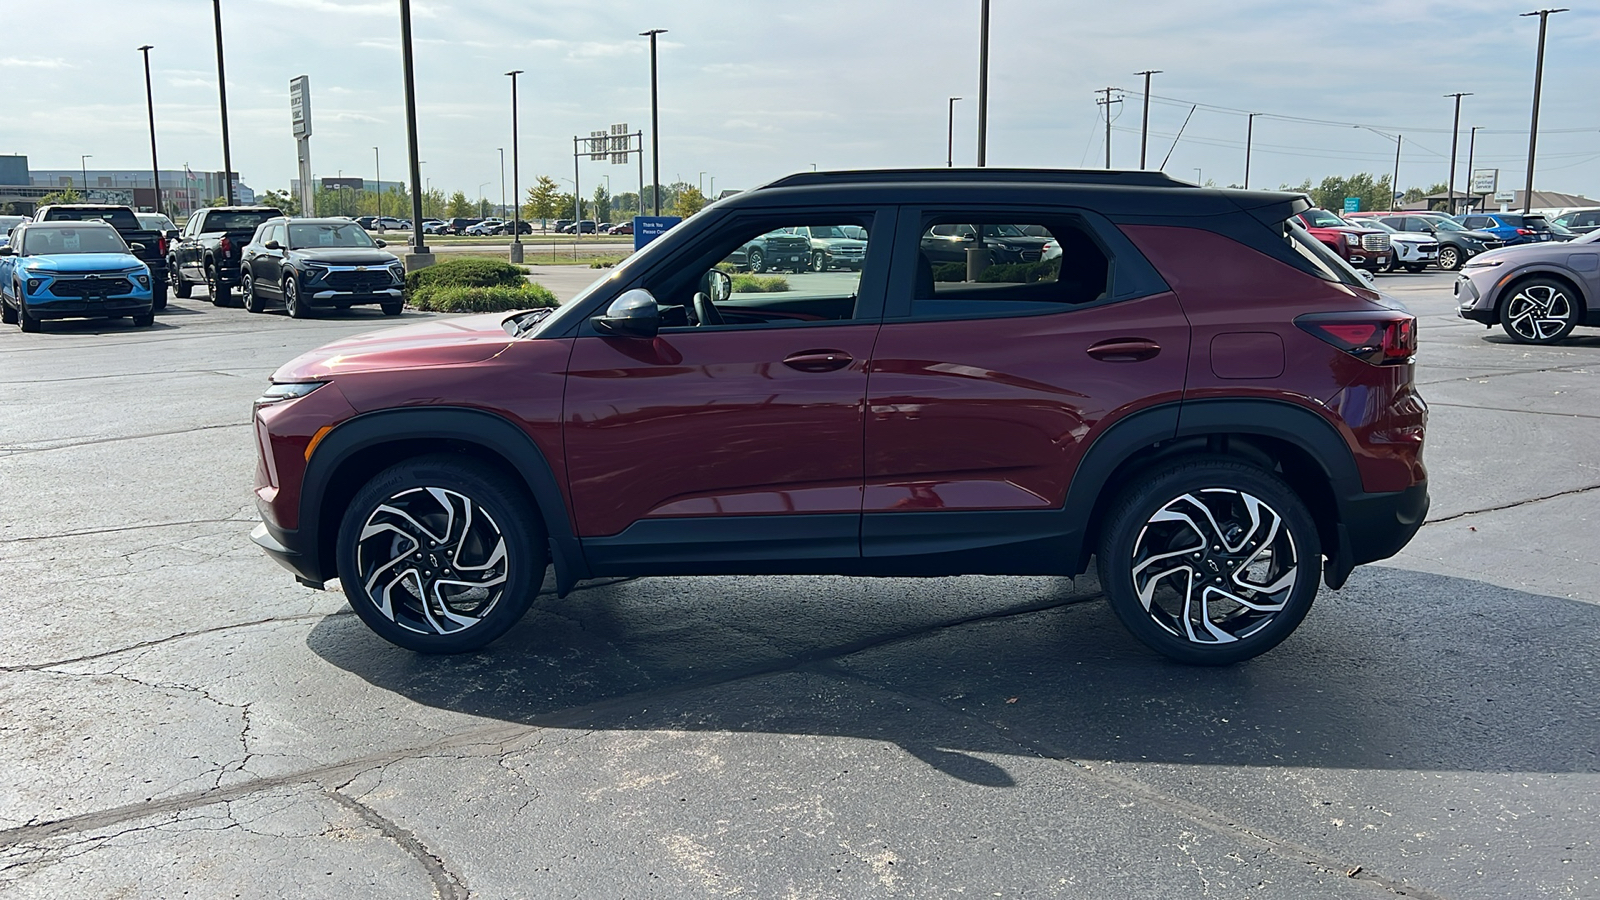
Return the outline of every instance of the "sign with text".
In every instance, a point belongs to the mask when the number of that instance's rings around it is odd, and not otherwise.
[[[635,216],[633,220],[634,228],[634,251],[638,251],[681,221],[681,217],[673,216]]]
[[[306,138],[312,135],[309,81],[309,76],[299,76],[290,81],[290,102],[293,133],[296,138]]]
[[[1355,212],[1360,211],[1360,197],[1346,197],[1343,201],[1343,211],[1348,212]]]
[[[1498,189],[1498,169],[1492,168],[1474,169],[1471,174],[1470,193],[1482,195],[1495,193]]]

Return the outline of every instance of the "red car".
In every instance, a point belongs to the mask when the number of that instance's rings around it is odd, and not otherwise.
[[[1326,210],[1311,208],[1298,213],[1298,219],[1311,235],[1353,266],[1376,272],[1384,269],[1388,266],[1392,250],[1389,234],[1384,231],[1350,222]]]
[[[824,573],[885,576],[987,574],[1078,575],[1094,557],[1110,605],[1137,638],[1169,657],[1200,665],[1233,663],[1271,649],[1296,629],[1322,584],[1339,588],[1354,566],[1395,554],[1419,528],[1429,503],[1421,454],[1427,410],[1412,380],[1417,320],[1375,291],[1289,220],[1307,208],[1304,197],[1282,193],[1200,190],[1157,173],[939,169],[798,174],[722,202],[669,231],[558,309],[437,320],[341,340],[284,365],[256,406],[258,543],[310,586],[337,576],[357,614],[386,640],[426,653],[472,650],[505,633],[531,605],[551,564],[558,593],[596,576]],[[757,278],[734,292],[726,257],[777,227],[858,226],[870,235],[860,272],[803,272],[775,293]],[[1047,259],[995,261],[989,239],[1040,228],[1060,250]],[[944,224],[974,233],[974,251],[961,263],[931,264],[919,238]]]

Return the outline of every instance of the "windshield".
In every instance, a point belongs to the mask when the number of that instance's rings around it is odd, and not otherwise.
[[[116,231],[109,227],[90,227],[46,228],[32,227],[25,232],[22,255],[101,253],[128,253],[128,248]]]
[[[848,239],[848,237],[839,226],[810,226],[811,236],[816,239]]]
[[[165,231],[175,230],[176,226],[167,216],[157,213],[135,213],[141,228],[148,230]]]
[[[1399,230],[1383,220],[1375,219],[1357,219],[1349,220],[1348,224],[1355,226],[1363,226],[1373,228],[1391,233],[1399,233]]]
[[[290,223],[288,228],[289,246],[296,249],[329,248],[375,248],[373,241],[360,226],[353,223]]]
[[[1459,232],[1464,232],[1469,230],[1456,221],[1448,219],[1424,219],[1438,231]]]
[[[0,216],[0,234],[6,234],[17,225],[27,221],[25,217],[17,216]]]
[[[1332,213],[1322,209],[1311,209],[1302,214],[1312,227],[1344,227],[1348,224]]]

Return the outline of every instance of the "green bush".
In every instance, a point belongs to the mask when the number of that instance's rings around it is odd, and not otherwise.
[[[977,280],[981,283],[1018,283],[1029,284],[1044,280],[1055,280],[1061,261],[1057,258],[1048,261],[1029,263],[995,264],[986,268]],[[966,281],[967,267],[965,263],[945,263],[933,266],[933,278],[935,282],[962,282]]]
[[[441,286],[418,292],[410,302],[414,308],[430,311],[468,313],[500,312],[545,307],[556,307],[560,303],[552,292],[541,285],[525,282],[518,287],[496,286]]]
[[[516,288],[525,283],[524,272],[522,268],[501,260],[478,258],[462,258],[448,260],[407,274],[405,294],[407,301],[420,308],[427,308],[419,304],[426,302],[429,294],[437,289],[453,287],[482,288],[495,287]]]
[[[965,263],[943,263],[932,267],[933,281],[938,282],[960,282],[965,281],[967,268]]]
[[[767,293],[786,292],[790,289],[787,279],[781,276],[765,276],[742,274],[732,276],[732,293]]]

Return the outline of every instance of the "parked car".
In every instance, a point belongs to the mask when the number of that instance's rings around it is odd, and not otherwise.
[[[1497,322],[1514,342],[1530,344],[1554,344],[1566,338],[1576,326],[1600,326],[1600,231],[1593,231],[1568,243],[1542,242],[1517,245],[1486,253],[1467,263],[1453,286],[1458,302],[1458,316],[1492,327]]]
[[[596,223],[592,220],[582,220],[578,222],[568,221],[566,225],[558,229],[561,233],[574,234],[590,234],[596,232]]]
[[[476,236],[485,236],[499,233],[500,228],[507,224],[503,219],[490,217],[482,220],[464,229],[464,234]]]
[[[1311,207],[1297,215],[1299,222],[1317,240],[1352,266],[1376,272],[1385,270],[1389,265],[1392,254],[1389,233],[1369,226],[1353,224],[1326,210]]]
[[[154,324],[153,277],[147,265],[135,254],[140,248],[128,245],[116,228],[103,222],[37,221],[20,224],[12,231],[12,241],[0,249],[0,322],[18,325],[23,332],[38,332],[46,319],[131,317],[137,328]]]
[[[1213,666],[1251,658],[1282,642],[1307,614],[1321,582],[1337,589],[1355,566],[1395,554],[1421,526],[1429,504],[1422,450],[1427,411],[1415,386],[1416,320],[1292,221],[1309,203],[1300,194],[1199,189],[1159,173],[940,169],[801,174],[722,200],[668,232],[559,309],[463,317],[345,338],[280,367],[254,409],[260,523],[252,538],[309,585],[337,578],[358,617],[387,640],[420,652],[466,652],[503,635],[534,603],[552,562],[554,594],[597,576],[795,573],[900,576],[984,574],[1079,575],[1093,555],[1110,608],[1143,643],[1176,660]],[[726,257],[759,236],[813,223],[859,224],[872,234],[861,276],[789,293],[733,293]],[[945,222],[1043,225],[1063,250],[1060,278],[936,283],[919,237]]]
[[[378,216],[361,216],[355,218],[353,221],[365,230],[371,231],[377,228]]]
[[[1014,224],[990,224],[946,223],[933,226],[923,234],[921,240],[921,252],[935,265],[947,263],[965,263],[967,248],[978,246],[980,229],[982,233],[981,244],[989,250],[991,264],[1006,264],[1039,262],[1050,237],[1027,233],[1022,227]]]
[[[772,270],[786,270],[798,273],[808,270],[810,261],[811,248],[809,238],[803,235],[795,234],[792,228],[781,228],[751,237],[728,255],[726,261],[731,265],[757,274]]]
[[[533,233],[533,226],[526,220],[506,220],[501,225],[494,233],[505,235],[510,235],[514,233],[529,234]]]
[[[1425,232],[1399,230],[1395,219],[1352,219],[1346,221],[1366,227],[1376,228],[1389,234],[1392,252],[1386,271],[1393,272],[1403,268],[1412,273],[1419,273],[1438,260],[1439,244],[1433,235]]]
[[[573,220],[565,219],[556,219],[550,227],[550,230],[559,233],[567,233],[568,227],[572,225]]]
[[[1455,216],[1456,220],[1466,228],[1491,233],[1504,242],[1505,246],[1553,241],[1555,236],[1543,216],[1529,214],[1492,212],[1488,213],[1471,213]]]
[[[151,289],[155,311],[166,308],[169,273],[166,260],[169,244],[167,232],[145,227],[130,207],[118,205],[94,204],[61,204],[41,207],[35,211],[34,221],[47,222],[102,222],[115,228],[124,241],[148,268],[152,280]]]
[[[1581,235],[1600,229],[1600,208],[1593,208],[1568,211],[1550,220],[1552,225],[1559,225]]]
[[[1459,270],[1466,261],[1484,252],[1504,246],[1504,242],[1492,233],[1469,230],[1443,212],[1405,212],[1360,214],[1360,221],[1378,219],[1398,230],[1430,234],[1439,243],[1438,264],[1440,268],[1453,271]]]
[[[178,229],[175,223],[165,214],[154,212],[136,212],[135,216],[141,227],[148,230],[157,232],[172,242],[178,238]]]
[[[346,309],[356,305],[380,305],[385,316],[398,316],[403,310],[404,267],[396,257],[384,251],[385,241],[372,239],[359,225],[334,219],[276,218],[261,224],[244,250],[241,263],[242,275],[241,296],[246,310],[256,313],[264,311],[269,303],[281,302],[292,318],[307,318],[320,309]]]
[[[447,233],[451,234],[460,235],[465,234],[468,228],[478,223],[480,220],[472,218],[454,217],[446,220]]]
[[[207,286],[212,304],[218,307],[232,305],[231,291],[240,283],[240,259],[242,251],[262,222],[284,215],[278,208],[265,206],[202,208],[190,216],[179,239],[170,251],[169,262],[174,292],[180,298],[189,298],[196,283]]]
[[[808,239],[810,246],[810,270],[819,272],[837,268],[859,271],[864,263],[866,242],[847,235],[841,226],[835,225],[819,226],[796,226],[794,232]]]
[[[449,223],[439,220],[427,220],[423,222],[422,229],[424,234],[436,235],[449,233]]]
[[[634,235],[634,224],[630,221],[613,224],[609,233],[615,235]]]
[[[28,221],[28,217],[11,215],[0,215],[0,246],[8,245],[10,232],[18,225]]]

